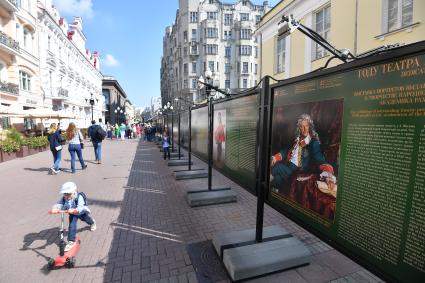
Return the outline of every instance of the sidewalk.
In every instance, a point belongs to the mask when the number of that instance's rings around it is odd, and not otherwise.
[[[178,168],[168,167],[154,144],[132,140],[125,141],[104,141],[102,148],[103,163],[99,165],[92,163],[94,159],[93,147],[87,145],[83,155],[88,162],[88,168],[73,175],[64,171],[55,176],[48,175],[48,169],[51,165],[51,153],[46,152],[0,164],[2,206],[7,216],[2,219],[3,229],[0,230],[2,255],[0,259],[0,282],[97,282],[198,282],[195,271],[186,249],[187,245],[212,239],[214,233],[255,228],[256,198],[217,172],[213,176],[213,185],[229,185],[238,191],[238,203],[193,208],[189,208],[184,198],[186,190],[193,188],[204,188],[207,184],[206,179],[175,181],[170,172]],[[274,210],[266,206],[263,225],[281,225],[307,244],[313,255],[311,265],[247,281],[249,282],[382,282],[363,268],[330,247]],[[78,226],[81,239],[81,249],[77,256],[76,268],[45,271],[46,259],[57,255],[59,217],[46,212],[58,198],[59,187],[67,180],[75,180],[80,190],[86,192],[93,215],[97,222],[98,231],[92,232],[80,221]],[[66,150],[63,155],[62,168],[70,168],[69,154]],[[194,167],[207,167],[204,163],[196,159]]]

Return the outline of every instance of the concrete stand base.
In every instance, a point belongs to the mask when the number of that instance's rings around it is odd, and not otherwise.
[[[178,152],[170,152],[170,157],[175,158],[177,157],[178,159],[179,155]],[[182,153],[181,152],[180,157],[183,157],[185,155]]]
[[[187,160],[179,159],[181,160],[171,160],[168,162],[168,166],[184,166],[189,165],[189,161]],[[191,161],[191,165],[193,165],[193,161]]]
[[[212,242],[216,251],[221,259],[223,255],[223,250],[247,245],[255,244],[256,233],[256,229],[245,229],[247,230],[233,231],[215,235]],[[263,227],[263,242],[275,240],[284,238],[293,237],[287,230],[280,226],[274,224],[274,226]]]
[[[311,253],[301,241],[293,237],[282,239],[229,249],[223,250],[223,263],[227,270],[232,280],[235,281],[263,275],[282,270],[302,265],[308,264],[310,261]]]
[[[193,207],[209,205],[225,203],[236,202],[237,198],[237,194],[235,190],[228,188],[214,188],[210,191],[211,190],[191,190],[187,192],[186,198],[188,203],[190,207]]]
[[[208,171],[205,169],[201,170],[193,170],[187,171],[189,170],[175,172],[173,173],[176,180],[192,179],[197,178],[207,178],[208,176]]]

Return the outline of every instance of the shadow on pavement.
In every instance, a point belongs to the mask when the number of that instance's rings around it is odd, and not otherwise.
[[[40,172],[49,172],[50,168],[48,167],[42,167],[38,168],[25,168],[23,169],[27,171]]]
[[[93,199],[89,197],[88,196],[88,201],[89,207],[92,205],[96,205],[104,207],[108,207],[113,208],[120,207],[122,203],[122,201],[109,201],[97,199]]]

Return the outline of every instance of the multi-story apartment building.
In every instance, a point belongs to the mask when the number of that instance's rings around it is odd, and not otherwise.
[[[36,1],[24,0],[0,0],[0,99],[1,109],[7,109],[8,112],[17,113],[27,110],[39,108],[43,107],[43,99],[40,93],[39,72],[38,40],[37,25],[37,6]],[[16,118],[4,116],[0,118],[1,123],[0,128],[7,127],[13,122],[18,129],[30,128],[34,126],[31,119]]]
[[[118,81],[112,76],[104,76],[102,84],[102,92],[105,99],[106,108],[107,112],[105,114],[105,120],[111,124],[119,124],[126,121],[126,101],[128,101],[127,96],[125,92],[122,88]]]
[[[318,33],[338,49],[348,48],[355,56],[381,46],[398,43],[405,44],[425,40],[425,1],[419,0],[387,0],[373,1],[351,0],[340,1],[334,0],[282,0],[263,17],[255,34],[260,45],[261,66],[257,79],[270,75],[278,79],[283,79],[307,73],[325,65],[330,56],[328,52],[300,32],[295,30],[288,36],[278,36],[278,23],[284,15],[293,15],[295,19]],[[341,61],[333,59],[329,65],[341,64]]]
[[[214,85],[220,88],[235,91],[252,87],[257,84],[258,56],[257,44],[254,39],[253,33],[262,16],[269,10],[268,1],[264,1],[262,5],[255,5],[250,1],[239,1],[233,4],[229,4],[214,0],[179,0],[179,9],[176,13],[176,19],[172,26],[166,28],[163,40],[163,55],[161,65],[161,95],[163,104],[177,97],[198,101],[204,98],[199,94],[197,79],[209,69],[212,73]]]

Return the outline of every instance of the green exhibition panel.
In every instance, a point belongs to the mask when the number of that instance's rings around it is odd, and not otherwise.
[[[392,56],[387,56],[379,62],[368,59],[369,65],[355,65],[351,69],[342,68],[325,76],[312,76],[272,86],[273,102],[271,131],[269,201],[274,207],[284,212],[358,260],[374,269],[390,280],[402,282],[425,282],[425,54],[422,43],[421,51],[404,53],[399,50]],[[226,157],[230,145],[226,144]],[[226,112],[228,123],[230,115]]]
[[[192,142],[191,140],[192,153],[207,163],[208,157],[208,108],[209,107],[205,106],[201,108],[192,109],[191,126],[191,131],[192,137],[191,135]]]
[[[173,122],[173,141],[174,145],[176,145],[178,144],[179,126],[179,115],[176,113],[175,112],[172,116]]]
[[[259,103],[259,96],[256,92],[255,94],[241,97],[214,104],[213,137],[213,167],[255,195],[255,178],[256,144],[257,126]]]

